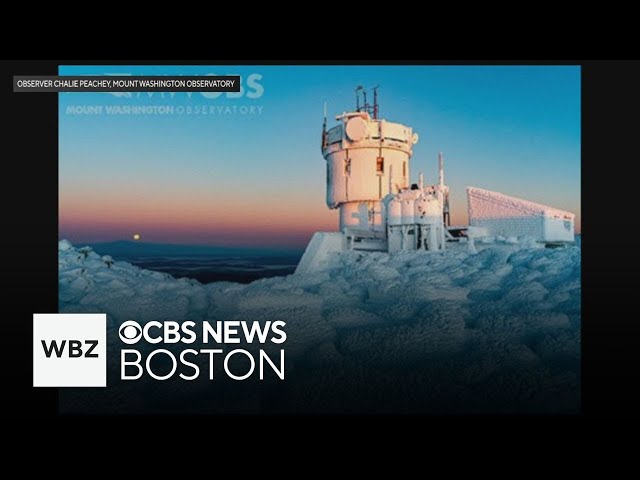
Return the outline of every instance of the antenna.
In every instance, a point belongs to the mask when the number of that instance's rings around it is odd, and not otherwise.
[[[373,113],[373,118],[377,120],[379,112],[378,99],[378,91],[379,85],[376,85],[373,89],[374,98]]]
[[[363,92],[364,109],[366,113],[368,111],[368,107],[369,107],[367,103],[367,94],[365,89],[363,88],[362,92]]]
[[[326,130],[327,120],[327,105],[326,100],[323,105],[323,119],[322,136],[322,140],[321,149],[324,149],[326,145],[327,141],[327,134]]]
[[[444,161],[442,152],[439,152],[438,158],[439,160],[439,189],[442,194],[443,204],[443,222],[445,226],[450,226],[450,218],[449,199],[449,195],[448,188],[445,188],[444,183]]]
[[[363,90],[363,86],[362,85],[358,85],[355,90],[356,98],[356,111],[359,112],[360,110],[359,97],[360,99],[360,91]],[[365,97],[365,101],[366,103],[366,99]]]

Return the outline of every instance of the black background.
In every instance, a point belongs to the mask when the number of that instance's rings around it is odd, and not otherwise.
[[[637,414],[640,397],[638,381],[640,333],[638,318],[637,270],[640,246],[630,229],[637,223],[639,181],[633,172],[639,160],[640,122],[640,63],[629,61],[475,61],[471,64],[582,64],[582,208],[583,296],[582,415],[568,417],[551,417],[553,421],[562,419],[571,423],[600,418],[606,422],[623,421]],[[2,79],[3,143],[7,143],[2,160],[2,205],[5,218],[2,224],[2,311],[3,389],[10,403],[6,413],[19,416],[55,418],[59,421],[72,421],[78,417],[57,417],[57,389],[32,387],[32,314],[57,312],[58,169],[57,93],[11,93],[11,75],[57,75],[57,64],[139,64],[147,62],[124,60],[78,61],[4,61]],[[311,63],[307,61],[268,62],[180,61],[148,62],[155,64],[232,64]],[[423,63],[406,61],[320,62],[346,64],[390,64]],[[425,63],[445,64],[468,63],[438,61]],[[540,425],[537,418],[531,425]]]

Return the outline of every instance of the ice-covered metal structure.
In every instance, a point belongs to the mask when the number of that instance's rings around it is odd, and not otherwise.
[[[370,106],[366,100],[366,92],[360,87],[356,91],[356,111],[344,113],[336,117],[338,124],[327,130],[326,125],[326,112],[322,138],[322,152],[326,161],[327,175],[326,201],[329,208],[339,209],[339,230],[345,237],[348,248],[366,250],[387,250],[416,249],[438,250],[444,248],[444,238],[443,212],[449,189],[444,185],[441,165],[440,183],[424,187],[421,175],[419,184],[409,185],[409,163],[419,136],[408,126],[378,118],[377,90],[374,90],[374,103]],[[359,101],[361,91],[363,95],[362,108]]]
[[[492,191],[474,187],[467,187],[469,226],[481,228],[486,237],[525,238],[544,243],[574,242],[575,217],[573,213]]]
[[[329,208],[339,210],[339,232],[317,232],[309,244],[297,268],[297,273],[315,270],[331,252],[344,250],[395,251],[408,250],[443,251],[449,241],[458,242],[462,239],[527,238],[542,242],[573,242],[574,217],[571,213],[490,191],[469,187],[468,192],[470,228],[450,228],[449,188],[444,182],[443,155],[439,154],[437,183],[425,185],[422,173],[417,183],[410,183],[410,160],[420,137],[411,127],[379,118],[379,110],[376,87],[372,106],[366,101],[366,92],[360,86],[356,90],[356,110],[336,116],[337,125],[327,129],[326,105],[323,125],[321,150],[326,162],[326,203]]]

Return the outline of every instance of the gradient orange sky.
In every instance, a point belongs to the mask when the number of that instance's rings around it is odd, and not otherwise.
[[[177,192],[136,189],[131,188],[118,191],[93,189],[86,191],[82,189],[61,191],[59,196],[60,208],[59,223],[61,231],[72,230],[89,242],[116,240],[130,237],[136,232],[140,232],[144,241],[157,242],[167,242],[167,231],[172,242],[229,245],[241,244],[270,246],[283,244],[288,246],[305,244],[316,230],[336,230],[338,220],[337,211],[329,210],[324,203],[324,195],[306,199],[304,192],[298,192],[298,197],[304,200],[296,203],[280,194],[270,196],[258,195],[244,197],[231,192],[226,196],[218,192]]]
[[[59,235],[76,243],[130,239],[138,231],[143,241],[190,244],[304,247],[315,231],[335,231],[338,226],[338,212],[325,207],[326,164],[319,149],[323,101],[328,101],[329,125],[334,125],[333,116],[353,107],[355,85],[381,85],[381,117],[412,126],[421,135],[409,167],[413,182],[421,170],[427,183],[435,181],[438,150],[445,154],[445,179],[451,190],[452,224],[467,224],[466,186],[474,185],[570,211],[576,214],[576,227],[580,230],[580,67],[217,67],[76,67],[59,67],[62,75],[130,73],[135,75],[228,73],[242,75],[243,91],[236,99],[223,95],[213,98],[198,94],[133,94],[129,97],[95,93],[59,94]],[[105,107],[164,107],[170,114],[108,114]]]

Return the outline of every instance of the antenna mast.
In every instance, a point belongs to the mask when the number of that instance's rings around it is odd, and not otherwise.
[[[356,111],[359,112],[360,112],[360,105],[359,101],[360,97],[360,91],[363,90],[363,86],[362,85],[358,85],[355,90],[356,98]]]
[[[378,94],[378,90],[379,86],[373,87],[373,105],[370,105],[367,101],[367,92],[362,85],[358,85],[355,90],[356,100],[356,111],[359,112],[363,111],[369,113],[373,119],[378,119],[379,115]],[[360,95],[362,92],[363,104],[360,103]]]
[[[378,97],[378,90],[379,86],[375,86],[373,89],[374,98],[373,113],[373,119],[377,119],[379,114]]]
[[[326,145],[327,141],[327,133],[326,129],[327,121],[327,105],[326,100],[323,105],[323,113],[324,119],[323,117],[322,137],[322,141],[321,148],[324,149]]]
[[[448,187],[445,187],[444,182],[444,160],[442,152],[439,152],[438,157],[438,164],[439,170],[438,174],[439,180],[439,188],[442,193],[443,197],[443,221],[445,226],[450,226],[449,194]]]

